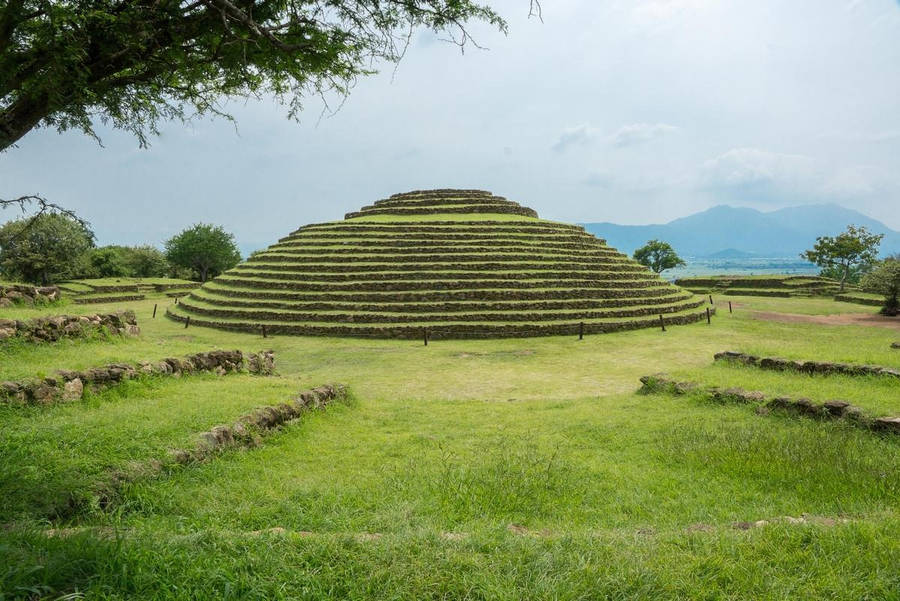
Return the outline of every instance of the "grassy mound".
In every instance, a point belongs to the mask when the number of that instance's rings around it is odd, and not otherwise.
[[[699,294],[714,293],[748,296],[793,297],[824,296],[836,294],[839,290],[839,283],[833,279],[815,276],[770,275],[758,276],[726,276],[693,277],[676,280],[676,284]]]
[[[306,225],[193,293],[166,313],[173,319],[229,330],[259,332],[264,324],[271,333],[397,338],[420,338],[424,333],[439,338],[473,338],[606,332],[658,326],[661,315],[667,325],[693,322],[706,317],[702,299],[665,282],[634,261],[578,227],[539,219],[534,211],[509,200],[476,190],[433,190],[398,194],[347,215],[345,221]]]

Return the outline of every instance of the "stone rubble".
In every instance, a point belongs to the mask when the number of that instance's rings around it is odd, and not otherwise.
[[[680,382],[670,378],[665,373],[641,377],[642,388],[638,392],[645,394],[665,393],[679,395],[695,393],[715,402],[753,404],[757,405],[756,414],[767,415],[773,410],[778,410],[816,418],[845,419],[852,423],[873,431],[900,434],[900,416],[872,418],[866,415],[862,409],[844,400],[830,400],[820,404],[805,398],[792,398],[784,396],[770,397],[759,391],[749,391],[739,388],[703,387],[694,382]]]
[[[715,361],[728,361],[775,371],[795,371],[808,374],[830,375],[834,374],[854,376],[879,375],[900,378],[900,370],[892,368],[872,365],[862,365],[834,362],[807,361],[791,360],[773,357],[759,357],[744,353],[732,351],[725,351],[714,355]]]
[[[59,300],[61,296],[59,288],[55,286],[39,287],[15,284],[0,286],[0,308],[10,307],[16,304],[21,304],[30,305],[53,302]]]
[[[97,391],[140,376],[178,376],[199,372],[212,372],[221,375],[242,371],[246,368],[249,373],[260,375],[270,375],[274,373],[275,359],[273,350],[249,354],[249,360],[245,360],[244,354],[240,351],[215,350],[195,354],[183,358],[171,357],[155,362],[140,361],[136,364],[118,363],[78,371],[58,370],[55,377],[27,381],[9,382],[0,382],[0,403],[42,405],[81,400],[86,389]]]
[[[71,315],[63,315],[40,317],[26,321],[9,319],[0,319],[0,341],[19,337],[29,342],[55,342],[65,338],[77,338],[99,333],[107,332],[111,334],[134,336],[141,334],[137,322],[135,313],[129,310],[115,313],[77,316]]]

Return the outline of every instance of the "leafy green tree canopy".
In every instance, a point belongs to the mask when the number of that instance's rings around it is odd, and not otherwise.
[[[885,299],[885,304],[881,312],[886,315],[895,316],[900,314],[900,255],[896,255],[876,264],[873,268],[861,281],[861,287],[867,291],[884,295]]]
[[[81,223],[65,215],[54,213],[43,213],[31,218],[9,221],[0,228],[0,270],[5,276],[43,285],[47,285],[70,277],[76,266],[75,259],[93,247],[93,234]]]
[[[416,29],[425,28],[442,33],[464,46],[470,39],[466,24],[483,21],[505,32],[507,23],[492,9],[476,0],[157,0],[0,0],[0,152],[35,127],[77,128],[93,136],[92,118],[135,134],[143,146],[162,119],[186,120],[203,114],[222,114],[221,98],[272,95],[287,105],[291,117],[296,118],[304,97],[334,92],[345,94],[358,77],[372,73],[378,61],[396,62],[402,57]],[[532,0],[532,11],[539,10],[538,0]]]
[[[654,239],[649,241],[642,247],[634,251],[633,258],[641,264],[649,268],[655,273],[659,274],[666,270],[687,264],[680,258],[671,245],[665,242]]]
[[[209,224],[197,224],[170,239],[165,243],[166,257],[171,264],[194,270],[201,282],[205,282],[209,277],[213,277],[235,266],[241,259],[239,251],[234,241],[234,236],[224,231],[222,227]]]
[[[877,260],[879,247],[884,234],[873,234],[864,226],[849,225],[844,232],[834,237],[828,236],[818,237],[813,248],[804,252],[799,256],[824,269],[826,273],[839,275],[840,290],[843,291],[855,268],[864,271]]]

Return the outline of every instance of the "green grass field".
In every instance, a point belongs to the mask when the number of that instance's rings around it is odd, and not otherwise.
[[[249,335],[181,325],[162,316],[173,300],[152,292],[138,302],[3,309],[0,317],[21,319],[60,312],[85,314],[133,308],[143,332],[138,338],[63,342],[51,345],[0,342],[0,381],[50,375],[57,368],[79,369],[115,361],[152,360],[215,348],[276,351],[279,376],[195,376],[137,380],[68,405],[0,408],[0,599],[76,598],[99,599],[636,599],[900,599],[900,436],[879,435],[843,424],[774,414],[759,417],[750,407],[712,404],[686,397],[637,394],[639,376],[660,372],[710,385],[734,386],[824,400],[845,398],[875,415],[900,415],[900,384],[897,380],[778,373],[713,363],[713,353],[727,349],[799,359],[832,360],[900,367],[900,352],[889,347],[900,338],[900,322],[893,328],[769,321],[757,312],[815,315],[877,312],[876,308],[819,298],[719,297],[713,323],[599,335],[519,339],[422,342]],[[191,444],[199,432],[323,383],[346,383],[350,400],[313,413],[264,438],[256,449],[225,451],[207,460],[136,480],[120,490],[113,506],[100,508],[97,495],[113,472]]]

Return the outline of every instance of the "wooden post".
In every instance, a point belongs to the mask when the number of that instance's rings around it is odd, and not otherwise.
[[[666,332],[666,326],[665,328],[664,318],[662,314],[660,314],[659,317],[660,321],[661,329],[663,332]]]
[[[179,299],[176,295],[175,300],[175,305],[178,305],[179,303]]]
[[[188,316],[185,323],[185,329],[187,329],[189,327],[190,323],[190,316]]]
[[[153,313],[152,318],[156,319],[155,318],[157,311],[157,304],[154,304]]]
[[[423,329],[423,334],[424,346],[428,346],[428,332],[427,327]]]
[[[584,322],[580,322],[579,327],[579,340],[583,340],[584,332]]]
[[[263,323],[261,327],[262,329],[262,336],[263,338],[267,338],[267,334],[266,325],[264,324]]]
[[[710,309],[708,306],[706,309],[707,323],[710,324],[711,322],[711,316]]]
[[[709,296],[709,302],[711,305],[714,304],[713,298],[711,294]]]
[[[729,313],[733,313],[732,304],[732,302],[730,301],[728,301],[729,307]]]

